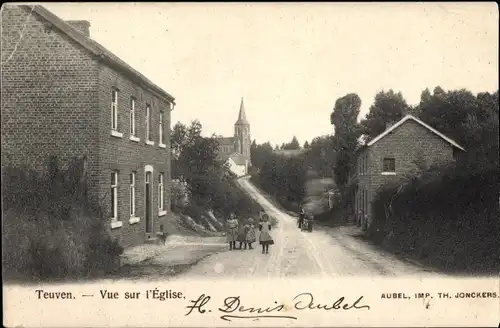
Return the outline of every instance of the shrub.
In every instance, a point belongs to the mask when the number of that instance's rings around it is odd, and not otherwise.
[[[499,216],[498,181],[499,171],[497,166],[480,164],[460,163],[449,167],[433,168],[399,186],[395,185],[386,186],[379,191],[373,203],[373,220],[369,230],[369,236],[375,241],[384,245],[415,256],[443,269],[458,270],[472,270],[492,265],[500,269],[500,225]]]
[[[116,241],[111,240],[105,229],[103,222],[90,208],[86,198],[87,194],[85,179],[85,158],[72,161],[65,170],[61,170],[57,162],[57,158],[51,157],[48,174],[42,175],[25,168],[4,168],[2,174],[3,181],[2,186],[4,213],[2,241],[3,245],[3,272],[7,279],[15,279],[42,280],[56,278],[72,278],[87,277],[109,269],[123,251]]]

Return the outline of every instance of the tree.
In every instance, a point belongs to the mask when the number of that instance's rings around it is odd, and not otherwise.
[[[335,133],[333,140],[333,146],[336,152],[334,175],[335,181],[339,188],[343,187],[347,182],[349,173],[354,163],[354,154],[357,144],[357,140],[360,134],[360,129],[357,123],[357,117],[359,114],[361,104],[361,100],[358,95],[351,93],[336,100],[333,111],[330,116],[331,125],[334,125]]]
[[[273,151],[272,145],[268,142],[267,142],[261,145],[257,145],[254,140],[251,146],[251,160],[253,167],[260,169],[268,158],[269,158]]]
[[[284,145],[283,149],[290,150],[295,150],[300,149],[300,145],[296,137],[297,136],[294,136],[291,141],[290,143]]]
[[[344,129],[348,130],[356,125],[361,105],[361,100],[359,96],[354,93],[350,93],[336,100],[334,108],[330,116],[330,121],[332,125],[334,125],[336,135],[338,132],[341,134],[345,132]]]
[[[310,146],[307,140],[304,142],[303,148],[305,149],[308,149]]]
[[[334,177],[334,170],[336,159],[336,151],[334,147],[334,137],[330,135],[322,136],[314,138],[309,146],[307,147],[308,151],[305,155],[305,166],[313,170],[318,173],[320,177]]]
[[[371,138],[375,137],[386,130],[388,124],[393,124],[398,121],[407,113],[411,110],[400,92],[396,93],[391,89],[387,92],[381,91],[375,97],[374,103],[370,107],[369,112],[365,119],[361,121],[361,124],[364,128],[364,132]]]
[[[215,135],[208,137],[201,137],[202,127],[201,122],[194,120],[188,127],[178,122],[173,128],[171,141],[172,149],[175,149],[176,156],[172,158],[172,177],[178,179],[187,184],[189,193],[197,206],[208,208],[216,206],[221,207],[218,197],[224,188],[229,188],[227,184],[227,165],[218,159],[219,139]]]
[[[471,134],[474,127],[481,128],[495,112],[495,96],[485,93],[481,93],[475,96],[470,91],[463,89],[445,92],[441,87],[435,87],[433,96],[422,98],[418,106],[419,117],[425,122],[442,133],[468,148],[471,146],[475,147]],[[476,128],[475,133],[480,132]],[[496,100],[497,105],[499,100]]]

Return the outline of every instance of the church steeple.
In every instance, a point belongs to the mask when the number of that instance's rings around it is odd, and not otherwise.
[[[234,126],[234,135],[236,152],[239,153],[245,157],[247,161],[247,163],[251,165],[251,154],[250,150],[251,144],[250,129],[250,125],[246,117],[243,98],[242,96],[241,100],[238,118]]]
[[[247,122],[245,111],[243,98],[242,96],[241,100],[239,112],[238,118],[235,124],[238,125],[249,125],[248,120]]]

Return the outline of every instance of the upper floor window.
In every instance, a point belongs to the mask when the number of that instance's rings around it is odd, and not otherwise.
[[[146,105],[145,122],[145,130],[146,136],[145,134],[146,141],[152,142],[151,133],[151,108],[149,104]]]
[[[395,158],[385,158],[384,157],[383,162],[382,174],[388,174],[388,175],[392,174],[396,174],[395,165]]]
[[[136,112],[135,107],[136,109],[136,99],[132,97],[131,96],[130,103],[130,135],[132,136],[136,136],[136,123],[135,118]]]
[[[164,145],[165,144],[164,137],[164,121],[163,123],[164,117],[164,112],[162,111],[160,111],[159,116],[159,143],[160,145]]]
[[[114,131],[118,131],[118,91],[115,89],[112,90],[111,111],[111,129]]]

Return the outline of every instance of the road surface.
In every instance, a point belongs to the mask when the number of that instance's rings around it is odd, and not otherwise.
[[[250,277],[303,277],[320,276],[324,277],[339,276],[365,276],[383,275],[388,276],[423,275],[435,274],[415,264],[400,260],[389,254],[385,253],[355,237],[356,227],[319,228],[312,232],[303,232],[298,229],[296,219],[279,209],[267,200],[245,177],[238,181],[243,189],[263,207],[266,212],[278,220],[278,226],[271,231],[275,244],[270,246],[269,254],[262,254],[260,244],[252,250],[237,250],[229,251],[228,245],[222,252],[206,257],[177,279],[203,276],[209,278],[213,276],[229,278]]]

